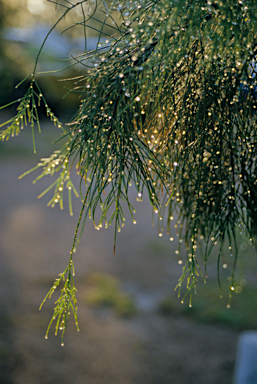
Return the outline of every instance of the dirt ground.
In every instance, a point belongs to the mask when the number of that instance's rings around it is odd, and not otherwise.
[[[60,338],[51,332],[47,341],[44,337],[52,312],[54,299],[46,303],[40,313],[38,307],[57,275],[63,271],[67,264],[80,204],[78,199],[74,205],[74,216],[70,217],[67,210],[51,209],[46,206],[48,196],[38,201],[37,196],[49,184],[50,180],[43,180],[32,187],[33,174],[19,181],[17,177],[37,162],[23,157],[1,157],[0,171],[1,200],[0,205],[0,256],[1,260],[0,277],[0,384],[7,384],[140,384],[230,384],[232,380],[238,332],[226,327],[200,324],[180,315],[165,317],[158,312],[158,303],[166,294],[173,291],[181,270],[175,254],[176,244],[170,243],[168,237],[159,238],[157,228],[151,226],[151,209],[148,204],[135,202],[137,224],[133,225],[131,219],[127,218],[125,227],[118,236],[116,257],[112,255],[113,229],[96,231],[91,222],[87,223],[83,238],[76,254],[75,262],[78,293],[80,333],[76,331],[72,317],[66,333],[64,348],[60,344]],[[129,320],[120,318],[109,308],[90,309],[83,299],[88,276],[95,271],[102,271],[117,277],[121,280],[123,289],[134,297],[139,312]]]

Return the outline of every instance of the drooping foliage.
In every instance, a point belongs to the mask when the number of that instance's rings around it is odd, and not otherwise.
[[[233,250],[234,260],[231,283],[232,291],[237,254],[236,230],[238,226],[244,231],[254,244],[257,232],[257,168],[256,164],[257,146],[256,112],[257,90],[256,72],[257,34],[257,5],[255,1],[158,0],[115,1],[108,7],[105,2],[87,1],[78,2],[64,1],[53,2],[67,14],[80,6],[82,19],[71,27],[82,26],[86,43],[88,30],[98,30],[98,40],[96,49],[74,58],[72,64],[83,68],[83,74],[74,80],[74,90],[80,97],[80,105],[76,114],[63,130],[64,147],[37,165],[43,169],[41,177],[58,172],[59,176],[54,185],[54,197],[49,204],[62,206],[64,186],[71,192],[74,188],[69,175],[70,167],[75,163],[81,179],[81,185],[86,184],[86,194],[82,196],[82,207],[71,252],[69,265],[56,281],[46,297],[50,297],[63,278],[65,283],[57,302],[51,324],[56,318],[56,332],[62,328],[62,338],[71,310],[77,320],[77,308],[73,275],[73,253],[77,246],[87,217],[91,217],[97,229],[108,226],[113,222],[115,229],[114,251],[116,234],[122,227],[125,219],[122,204],[127,203],[133,219],[134,210],[129,200],[128,191],[131,184],[135,185],[140,200],[147,193],[154,211],[158,214],[160,235],[166,226],[172,240],[171,224],[175,212],[178,217],[177,230],[186,247],[187,256],[178,285],[180,290],[182,282],[186,279],[188,292],[192,293],[196,286],[200,270],[196,255],[199,242],[205,243],[205,265],[214,244],[219,243],[218,268],[225,239]],[[7,123],[8,127],[1,132],[1,140],[7,139],[12,134],[17,134],[26,118],[31,123],[38,121],[37,105],[42,99],[51,118],[61,127],[60,123],[50,110],[37,84],[35,67],[28,92],[20,101],[17,115]],[[96,222],[95,215],[99,207],[101,211],[100,219]],[[92,22],[94,18],[98,20],[97,29]]]

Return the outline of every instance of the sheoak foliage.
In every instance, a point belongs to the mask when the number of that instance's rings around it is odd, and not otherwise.
[[[18,101],[17,114],[7,122],[0,135],[1,140],[7,140],[10,136],[18,134],[23,126],[30,122],[33,134],[35,124],[40,128],[37,110],[40,103],[44,102],[47,114],[61,129],[63,147],[49,158],[42,159],[36,168],[42,168],[41,177],[58,173],[58,178],[44,193],[53,188],[54,193],[49,205],[59,204],[63,208],[63,193],[67,187],[71,202],[72,191],[77,194],[70,178],[70,168],[75,163],[80,177],[82,206],[67,268],[54,283],[45,299],[64,281],[48,330],[54,320],[56,332],[61,329],[63,336],[69,316],[73,312],[77,324],[77,303],[75,293],[73,256],[88,216],[92,219],[97,229],[113,224],[115,228],[114,251],[117,232],[123,227],[125,218],[122,206],[126,203],[134,221],[134,209],[128,197],[129,186],[134,183],[140,200],[146,193],[159,219],[159,234],[167,230],[172,240],[173,215],[179,218],[175,226],[187,252],[178,286],[179,291],[185,279],[190,298],[196,287],[199,273],[204,277],[197,261],[196,250],[201,243],[205,248],[204,266],[215,243],[219,243],[218,272],[224,241],[228,243],[234,258],[230,289],[234,289],[234,276],[238,252],[236,229],[240,228],[254,245],[257,232],[257,170],[256,163],[257,145],[256,113],[257,89],[256,75],[257,31],[257,3],[252,0],[215,1],[191,0],[157,0],[115,1],[109,6],[103,0],[51,1],[62,14],[51,30],[58,26],[65,16],[78,8],[81,18],[68,28],[82,27],[85,38],[85,52],[72,59],[70,66],[81,66],[81,75],[74,79],[74,88],[70,91],[78,93],[80,100],[79,108],[70,122],[64,126],[49,108],[37,82],[37,65],[43,45],[38,55],[27,93]],[[87,31],[98,32],[97,48],[90,53],[87,49]]]

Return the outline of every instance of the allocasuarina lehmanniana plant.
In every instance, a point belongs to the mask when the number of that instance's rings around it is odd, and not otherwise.
[[[59,204],[63,208],[63,192],[68,189],[71,213],[71,193],[77,193],[70,178],[70,168],[75,163],[80,177],[82,206],[67,267],[55,282],[44,300],[64,281],[46,336],[53,321],[57,321],[54,328],[62,330],[62,341],[69,315],[73,313],[77,324],[77,303],[75,293],[73,255],[81,236],[88,215],[93,221],[97,229],[115,224],[114,251],[117,232],[123,227],[125,218],[122,207],[125,201],[134,220],[134,209],[129,200],[128,191],[131,184],[136,186],[139,201],[146,193],[159,219],[159,235],[166,227],[172,241],[171,223],[175,211],[177,219],[177,231],[186,248],[186,256],[178,286],[179,291],[185,279],[190,298],[196,287],[199,273],[204,277],[198,264],[196,250],[199,245],[204,245],[204,266],[214,245],[219,243],[218,272],[224,241],[228,243],[234,258],[230,290],[234,291],[234,276],[238,252],[236,233],[237,227],[248,236],[250,243],[255,244],[257,229],[257,168],[256,164],[257,144],[256,110],[257,86],[256,76],[257,30],[257,3],[249,0],[241,1],[167,0],[115,1],[109,6],[102,0],[78,1],[52,1],[62,14],[47,36],[36,59],[34,71],[25,80],[30,82],[27,93],[18,100],[17,115],[5,123],[0,136],[2,141],[19,133],[21,128],[29,123],[33,134],[35,124],[39,129],[38,106],[44,102],[47,114],[60,129],[63,147],[47,159],[43,159],[35,168],[42,168],[41,177],[58,173],[58,178],[44,193],[53,188],[54,193],[49,205]],[[65,17],[78,8],[81,18],[68,28],[81,26],[85,37],[85,52],[72,60],[71,66],[80,66],[81,75],[74,79],[74,92],[80,96],[80,104],[74,118],[64,126],[49,108],[36,80],[38,61],[48,35]],[[99,35],[94,51],[87,51],[87,34],[90,30]],[[100,207],[101,213],[100,221],[95,222],[95,212]],[[179,263],[183,264],[178,250]]]

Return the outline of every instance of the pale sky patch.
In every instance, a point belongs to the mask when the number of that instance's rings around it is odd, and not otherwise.
[[[45,4],[44,0],[27,0],[27,7],[30,13],[35,14],[35,15],[39,14],[45,10]]]

